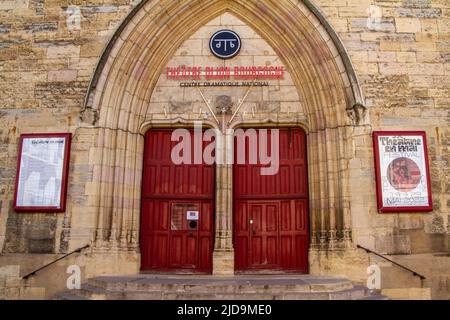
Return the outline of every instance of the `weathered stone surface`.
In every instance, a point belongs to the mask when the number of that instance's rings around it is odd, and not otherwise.
[[[191,28],[193,15],[208,9],[204,2],[192,1],[183,12],[192,18],[183,21],[175,2],[149,1],[118,38],[117,45],[108,53],[110,60],[105,60],[105,75],[92,85],[102,89],[105,82],[112,85],[104,92],[87,97],[90,81],[101,55],[119,24],[137,3],[126,0],[77,1],[72,4],[80,10],[79,27],[70,25],[72,3],[66,1],[8,0],[0,3],[0,253],[67,252],[94,240],[97,232],[106,234],[105,247],[123,248],[135,252],[138,244],[141,159],[143,147],[141,127],[145,120],[166,123],[181,117],[191,120],[208,118],[207,109],[197,91],[190,88],[181,90],[159,75],[167,63],[210,65],[296,65],[295,70],[288,70],[286,79],[267,88],[254,88],[243,106],[242,122],[261,119],[283,119],[291,124],[301,124],[310,131],[308,135],[312,226],[323,225],[330,229],[346,227],[346,235],[353,234],[353,243],[366,243],[382,251],[402,254],[448,250],[450,194],[448,184],[450,177],[450,38],[450,11],[446,0],[395,0],[385,1],[325,0],[317,1],[326,18],[338,33],[351,57],[366,100],[367,118],[362,126],[354,126],[345,114],[346,98],[336,88],[349,85],[349,79],[329,71],[335,69],[346,75],[341,59],[323,60],[327,54],[338,58],[339,52],[333,45],[319,46],[330,42],[329,36],[311,14],[303,14],[287,1],[289,19],[279,19],[270,27],[255,15],[252,22],[237,19],[230,13],[217,17],[199,29]],[[428,136],[434,207],[433,214],[380,215],[376,209],[373,155],[370,135],[373,130],[425,130]],[[29,214],[17,215],[12,210],[19,135],[28,132],[73,132],[73,138],[67,212],[60,215]],[[355,278],[365,276],[366,256],[353,257],[348,253],[330,255],[327,247],[312,254],[311,269],[318,272],[346,272]],[[211,33],[222,26],[237,29],[243,40],[242,54],[233,61],[223,62],[209,55],[208,40]],[[218,96],[230,96],[234,107],[245,93],[244,89],[214,88],[204,92],[212,104]],[[109,264],[121,263],[120,273],[128,270],[139,271],[137,253],[132,259],[110,258]],[[255,11],[265,7],[264,16],[267,20],[279,1],[245,1]],[[98,258],[92,258],[89,272],[120,272]],[[311,238],[335,244],[332,230],[319,230]],[[232,271],[232,250],[217,270]],[[173,14],[179,14],[169,27],[173,32],[158,33]],[[0,296],[20,296],[20,290],[14,288],[7,292],[0,289]],[[230,9],[238,8],[244,0],[223,1]],[[382,17],[371,16],[369,5],[377,5]],[[305,39],[281,42],[293,34],[303,35]],[[230,217],[225,234],[230,239],[232,226]],[[186,41],[178,47],[172,47],[182,35]],[[113,229],[98,230],[97,222]],[[223,183],[231,191],[231,178]],[[302,30],[296,29],[295,21],[304,26]],[[134,88],[145,86],[138,95]],[[344,238],[344,229],[339,231],[339,238]],[[297,8],[307,10],[300,1]],[[85,109],[84,102],[89,101],[90,108]],[[121,137],[117,132],[128,133]]]
[[[383,289],[381,293],[387,296],[392,299],[397,300],[431,300],[431,290],[428,288],[408,288],[406,289]]]
[[[403,5],[408,8],[429,8],[431,5],[432,1],[430,0],[403,0]]]
[[[375,244],[375,251],[380,253],[389,255],[392,254],[411,254],[411,244],[409,236],[399,235],[391,235],[389,236],[385,236],[377,238]]]
[[[402,8],[398,8],[397,10],[397,14],[401,17],[406,17],[413,18],[411,17],[429,19],[437,18],[441,18],[442,16],[442,9],[438,8],[428,9],[418,9]]]
[[[0,24],[0,34],[7,33],[9,33],[11,28],[11,24]]]
[[[24,26],[24,30],[34,32],[47,32],[56,31],[58,27],[58,23],[56,22],[47,22],[45,23],[33,23],[25,24]]]
[[[331,300],[340,300],[345,299],[354,300],[370,298],[385,299],[378,294],[369,294],[363,286],[355,285],[343,278],[319,277],[301,276],[279,276],[275,279],[270,279],[266,277],[250,276],[237,278],[233,277],[210,277],[186,276],[178,278],[171,276],[159,276],[99,277],[91,279],[77,292],[58,292],[55,299],[91,300],[119,299],[158,300],[170,299],[181,300],[232,300],[244,298],[258,300],[312,300],[316,299]]]
[[[29,216],[11,213],[8,218],[6,233],[6,238],[3,252],[10,253],[22,253],[26,252],[33,253],[54,253],[55,249],[55,236],[57,217],[53,214],[45,214]]]

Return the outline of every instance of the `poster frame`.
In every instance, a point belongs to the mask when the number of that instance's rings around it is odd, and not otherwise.
[[[432,194],[429,167],[429,161],[427,144],[426,133],[425,131],[374,131],[373,134],[374,156],[375,160],[375,168],[377,191],[377,202],[379,213],[417,213],[430,212],[433,210],[432,199]],[[421,136],[423,140],[423,145],[426,180],[428,195],[428,205],[424,206],[402,206],[404,207],[386,206],[383,205],[383,199],[381,177],[380,152],[379,147],[378,138],[384,136],[390,137],[401,136]]]
[[[20,213],[61,213],[66,211],[68,181],[68,178],[72,133],[30,133],[26,134],[20,134],[19,149],[17,167],[15,185],[13,208],[15,212]],[[62,180],[60,194],[60,207],[50,206],[18,206],[17,204],[19,180],[21,169],[23,145],[24,140],[32,138],[65,138],[65,144],[63,164]]]

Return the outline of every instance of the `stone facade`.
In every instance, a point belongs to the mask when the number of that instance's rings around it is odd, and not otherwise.
[[[208,52],[207,44],[211,31],[223,26],[238,31],[244,40],[241,54],[224,65],[284,65],[287,71],[286,80],[274,83],[269,88],[254,88],[232,126],[300,126],[308,133],[308,147],[311,235],[310,268],[312,274],[337,274],[364,281],[370,256],[355,247],[359,244],[384,254],[419,256],[424,258],[406,260],[410,267],[419,267],[432,257],[450,269],[449,257],[436,254],[449,251],[450,165],[450,3],[445,0],[356,0],[272,1],[215,0],[169,1],[62,1],[13,0],[0,2],[0,266],[20,265],[23,271],[29,269],[36,254],[56,257],[88,244],[91,248],[86,259],[79,260],[86,268],[86,275],[136,273],[139,269],[139,216],[144,132],[151,127],[190,126],[198,119],[214,127],[214,121],[196,89],[178,87],[161,76],[167,65],[218,63]],[[428,138],[434,209],[432,213],[379,214],[377,210],[372,140],[373,130],[426,130]],[[17,214],[12,207],[16,172],[19,134],[33,132],[73,132],[67,211],[63,214]],[[218,167],[214,273],[233,273],[231,166]],[[450,280],[440,268],[439,274],[429,274],[435,297],[443,297]],[[204,89],[205,95],[214,103],[219,96],[227,94],[235,105],[246,90]]]

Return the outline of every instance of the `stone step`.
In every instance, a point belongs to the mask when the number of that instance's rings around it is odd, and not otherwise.
[[[78,299],[83,300],[173,300],[264,300],[356,300],[368,298],[366,288],[361,286],[356,286],[352,289],[330,292],[300,292],[278,293],[249,293],[245,292],[237,293],[229,293],[205,291],[198,290],[197,292],[152,291],[111,291],[88,285],[83,285],[80,290],[72,290],[69,292],[65,292],[57,295],[57,299],[70,300]],[[370,296],[375,299],[376,296]]]
[[[226,294],[222,293],[206,292],[185,292],[165,293],[164,298],[170,300],[244,300],[248,299],[251,300],[356,300],[365,297],[366,292],[365,288],[355,288],[351,289],[334,292],[301,292],[279,293],[230,293]]]
[[[371,295],[367,296],[363,298],[359,299],[360,300],[391,300],[387,297],[382,295]]]
[[[71,292],[67,291],[58,293],[54,296],[53,300],[88,300],[90,299],[80,296],[75,292],[79,290],[72,290]]]
[[[356,289],[346,290],[341,292],[327,293],[323,292],[319,293],[294,293],[280,294],[258,293],[233,293],[229,294],[206,292],[191,292],[187,293],[179,292],[149,292],[137,291],[117,292],[107,291],[99,292],[84,288],[84,289],[58,294],[57,298],[63,300],[152,300],[357,300],[365,298],[365,291]]]
[[[359,300],[363,299],[370,300],[385,299],[377,292],[369,291],[365,286],[355,285],[347,279],[334,277],[290,276],[219,277],[185,276],[160,276],[138,275],[136,276],[108,277],[97,277],[89,280],[78,290],[67,291],[56,295],[54,299],[69,300],[192,300]]]
[[[89,284],[106,290],[115,291],[158,291],[181,292],[196,292],[206,290],[207,292],[224,293],[268,293],[329,292],[346,290],[354,288],[352,282],[346,279],[340,278],[313,278],[283,277],[267,279],[250,277],[240,278],[204,278],[180,277],[169,278],[147,277],[138,278],[122,277],[98,277],[89,280]]]

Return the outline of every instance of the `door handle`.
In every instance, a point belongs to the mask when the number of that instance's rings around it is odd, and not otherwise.
[[[255,237],[256,233],[256,232],[253,228],[252,233]]]

